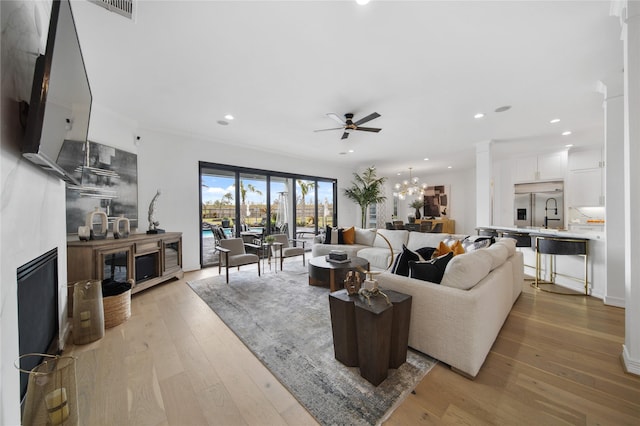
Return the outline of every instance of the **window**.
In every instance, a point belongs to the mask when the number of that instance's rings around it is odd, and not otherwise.
[[[218,257],[215,251],[215,247],[220,237],[219,230],[223,231],[226,237],[244,236],[250,233],[262,236],[275,233],[284,233],[293,238],[303,239],[307,240],[306,248],[310,250],[315,235],[327,225],[333,225],[337,216],[335,201],[337,193],[337,181],[333,179],[291,174],[282,172],[252,169],[227,165],[200,162],[200,176],[201,194],[200,207],[202,228],[201,235],[201,266],[217,265]]]

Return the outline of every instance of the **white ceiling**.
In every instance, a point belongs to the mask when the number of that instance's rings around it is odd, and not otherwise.
[[[577,147],[602,143],[603,125],[602,94],[597,92],[597,81],[622,80],[622,48],[619,19],[609,16],[609,1],[375,1],[364,7],[352,1],[143,1],[137,3],[136,18],[133,22],[86,1],[74,2],[73,7],[95,102],[138,122],[140,128],[194,135],[208,140],[287,153],[309,160],[320,158],[350,165],[376,165],[383,176],[413,167],[417,174],[444,171],[449,164],[456,168],[473,166],[477,141],[496,140],[496,153],[524,153],[531,150],[558,149],[571,142]],[[365,125],[384,129],[379,133],[355,132],[346,140],[340,140],[342,131],[313,133],[314,129],[337,127],[325,113],[355,113],[355,120],[376,111],[382,116]],[[237,117],[227,127],[217,124],[227,113]],[[512,109],[498,114],[493,110],[508,104]],[[472,116],[481,111],[487,116],[479,121]],[[559,136],[564,129],[574,132],[570,137]],[[557,117],[563,121],[552,126],[548,120]]]

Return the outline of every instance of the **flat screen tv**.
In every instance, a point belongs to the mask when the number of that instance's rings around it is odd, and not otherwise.
[[[71,184],[80,185],[76,178],[63,170],[56,162],[64,140],[87,141],[92,96],[70,2],[66,0],[53,0],[45,53],[37,58],[36,62],[24,140],[22,147],[22,155],[47,171]]]

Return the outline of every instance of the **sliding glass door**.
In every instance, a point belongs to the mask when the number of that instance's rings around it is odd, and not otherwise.
[[[201,266],[217,265],[218,259],[215,248],[221,238],[241,237],[248,242],[252,242],[269,234],[282,233],[293,239],[303,239],[308,242],[304,247],[310,251],[314,238],[327,225],[332,226],[337,216],[336,205],[337,183],[335,179],[296,175],[283,172],[251,169],[227,165],[200,162],[201,204]]]

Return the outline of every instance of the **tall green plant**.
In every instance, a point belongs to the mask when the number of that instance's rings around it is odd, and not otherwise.
[[[387,198],[382,195],[383,191],[383,185],[386,180],[386,177],[377,178],[375,166],[371,166],[365,170],[362,174],[354,173],[354,180],[351,187],[344,190],[344,195],[358,204],[361,209],[361,227],[366,228],[366,216],[368,208],[371,204],[376,204],[385,200]]]

